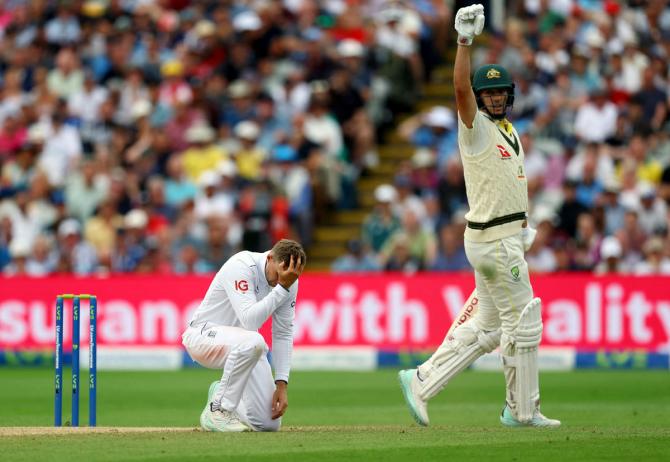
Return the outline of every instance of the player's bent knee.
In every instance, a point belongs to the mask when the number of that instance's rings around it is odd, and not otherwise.
[[[269,349],[263,337],[259,333],[255,332],[250,332],[248,339],[241,345],[239,346],[239,350],[256,357],[260,357],[264,354],[268,352]]]
[[[276,432],[280,430],[281,424],[281,418],[273,420],[268,416],[267,418],[258,420],[258,421],[251,420],[250,424],[251,423],[255,431],[264,432]]]

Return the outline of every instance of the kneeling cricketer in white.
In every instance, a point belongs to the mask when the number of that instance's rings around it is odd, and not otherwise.
[[[262,253],[243,251],[231,257],[216,274],[202,302],[194,313],[182,338],[182,342],[192,359],[205,367],[223,370],[221,380],[210,384],[207,402],[200,416],[200,424],[203,430],[221,432],[262,431],[278,431],[281,425],[281,418],[288,405],[287,390],[293,341],[292,327],[298,288],[297,280],[304,268],[306,261],[305,253],[300,243],[282,239],[269,251]],[[272,356],[275,373],[274,378],[267,357],[268,347],[258,330],[271,316],[272,320]]]

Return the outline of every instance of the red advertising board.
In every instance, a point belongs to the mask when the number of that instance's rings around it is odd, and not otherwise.
[[[296,346],[372,346],[385,349],[432,348],[440,344],[446,330],[473,288],[473,278],[468,275],[421,275],[410,277],[391,275],[363,276],[321,275],[310,274],[302,276],[294,326]],[[0,350],[48,348],[53,346],[55,298],[58,293],[93,293],[99,298],[98,341],[101,346],[172,346],[180,344],[180,337],[189,317],[208,287],[210,277],[180,277],[135,276],[131,277],[91,278],[58,277],[37,279],[17,278],[0,279]],[[670,278],[654,277],[600,277],[578,274],[532,277],[535,293],[543,299],[544,336],[543,345],[593,350],[600,349],[623,350],[668,351],[670,343]],[[66,343],[69,338],[69,312],[66,304]],[[82,303],[83,326],[86,322],[86,303]],[[269,326],[264,326],[263,333],[269,341]]]

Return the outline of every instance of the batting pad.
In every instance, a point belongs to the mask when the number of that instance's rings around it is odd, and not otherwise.
[[[450,379],[468,367],[477,359],[485,353],[493,351],[500,344],[500,329],[490,332],[480,331],[473,321],[459,326],[452,334],[448,334],[444,341],[431,358],[419,367],[419,373],[422,379],[419,397],[425,401],[433,397],[443,389]]]
[[[538,346],[541,340],[542,331],[541,302],[540,298],[535,298],[525,306],[521,313],[518,325],[512,337],[502,334],[503,356],[503,362],[507,384],[508,402],[519,421],[526,422],[532,419],[539,402],[538,358]]]

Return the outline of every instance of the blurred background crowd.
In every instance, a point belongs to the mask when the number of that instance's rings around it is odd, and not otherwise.
[[[237,250],[264,251],[280,238],[294,237],[309,247],[315,226],[334,210],[356,208],[356,180],[377,163],[377,137],[394,124],[395,114],[413,109],[422,82],[446,48],[447,8],[442,2],[419,0],[406,3],[348,0],[287,0],[209,1],[160,0],[34,1],[7,0],[0,4],[0,270],[6,274],[194,273],[215,271]]]
[[[416,109],[425,82],[453,48],[453,11],[468,2],[433,0],[257,0],[233,1],[135,0],[5,0],[0,7],[0,271],[5,274],[199,273],[216,271],[229,256],[241,249],[263,251],[285,236],[301,240],[309,250],[315,227],[335,211],[358,208],[357,180],[379,165],[377,147],[399,137],[416,148],[411,160],[399,163],[392,182],[374,190],[376,204],[347,253],[333,263],[333,271],[468,271],[462,240],[467,203],[458,152],[453,98],[422,112]],[[496,61],[511,70],[517,86],[512,118],[524,145],[531,206],[529,220],[539,233],[527,257],[532,272],[579,271],[669,274],[670,134],[669,102],[670,12],[666,1],[520,0],[499,4],[482,45],[473,49],[473,66]]]
[[[528,222],[539,230],[534,244],[526,256],[531,272],[581,271],[632,274],[670,274],[670,120],[668,113],[670,99],[670,9],[667,1],[528,0],[507,2],[507,18],[498,29],[491,30],[486,45],[473,50],[473,67],[497,61],[511,71],[517,88],[511,117],[525,149],[526,174],[531,204]],[[398,167],[393,183],[380,186],[375,193],[377,205],[362,229],[362,239],[349,242],[350,253],[337,261],[333,269],[344,271],[363,269],[416,271],[421,270],[470,270],[462,243],[467,203],[456,138],[456,115],[448,107],[437,107],[401,122],[398,134],[416,147],[414,157]]]

